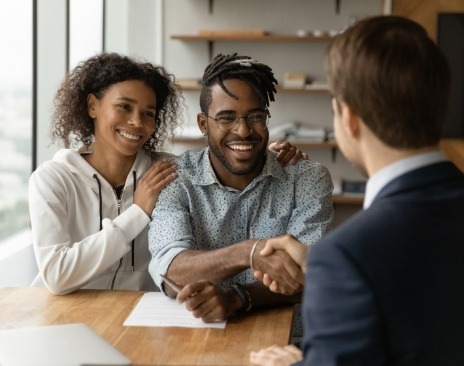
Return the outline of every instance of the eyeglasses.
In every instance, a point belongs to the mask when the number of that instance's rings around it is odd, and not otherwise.
[[[246,116],[238,116],[232,113],[228,114],[222,114],[218,116],[214,117],[210,116],[205,113],[202,114],[212,119],[216,122],[219,129],[224,132],[234,131],[238,126],[240,118],[243,118],[251,129],[257,131],[261,131],[266,129],[269,119],[271,116],[268,110],[264,111],[260,111],[251,113]]]

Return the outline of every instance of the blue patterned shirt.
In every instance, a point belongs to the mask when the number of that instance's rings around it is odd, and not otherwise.
[[[263,172],[242,191],[224,186],[218,180],[211,165],[209,157],[209,148],[205,148],[199,152],[188,151],[173,160],[178,164],[178,177],[161,191],[150,222],[149,237],[149,249],[153,256],[148,270],[158,287],[162,288],[160,274],[165,274],[174,257],[184,250],[210,250],[222,248],[248,239],[267,238],[288,233],[292,234],[302,242],[309,245],[321,238],[330,228],[333,217],[333,206],[331,196],[333,186],[329,172],[323,165],[309,160],[301,160],[295,165],[289,165],[282,169],[274,154],[268,150]],[[225,286],[235,283],[248,284],[257,281],[251,270],[247,270],[221,283]]]

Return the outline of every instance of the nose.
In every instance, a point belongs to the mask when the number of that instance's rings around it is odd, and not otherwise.
[[[237,120],[235,129],[232,131],[236,134],[245,137],[250,136],[253,132],[253,131],[249,124],[248,125],[247,117],[238,117],[238,120]]]
[[[135,127],[138,127],[143,125],[142,120],[138,113],[133,113],[128,120],[127,123]]]

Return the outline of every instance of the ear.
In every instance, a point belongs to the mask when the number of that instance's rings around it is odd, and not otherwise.
[[[344,130],[345,128],[345,133],[349,136],[353,138],[357,138],[360,133],[360,120],[359,116],[355,113],[351,107],[342,101],[340,102],[341,112],[341,119]]]
[[[97,97],[93,94],[89,94],[87,97],[87,107],[89,116],[94,119],[96,117],[99,101]]]
[[[207,117],[202,113],[198,113],[197,116],[197,120],[198,126],[202,134],[202,135],[206,136],[208,133],[208,124]]]

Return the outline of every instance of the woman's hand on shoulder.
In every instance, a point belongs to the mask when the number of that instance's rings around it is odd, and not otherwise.
[[[138,182],[134,195],[134,203],[141,207],[148,216],[151,216],[153,210],[156,204],[159,194],[163,188],[173,181],[177,176],[176,170],[178,165],[166,159],[162,160],[157,162],[150,167]]]
[[[278,153],[276,157],[283,168],[287,163],[294,165],[301,159],[306,160],[308,159],[308,155],[300,150],[298,148],[287,141],[277,141],[269,144],[269,149]]]

